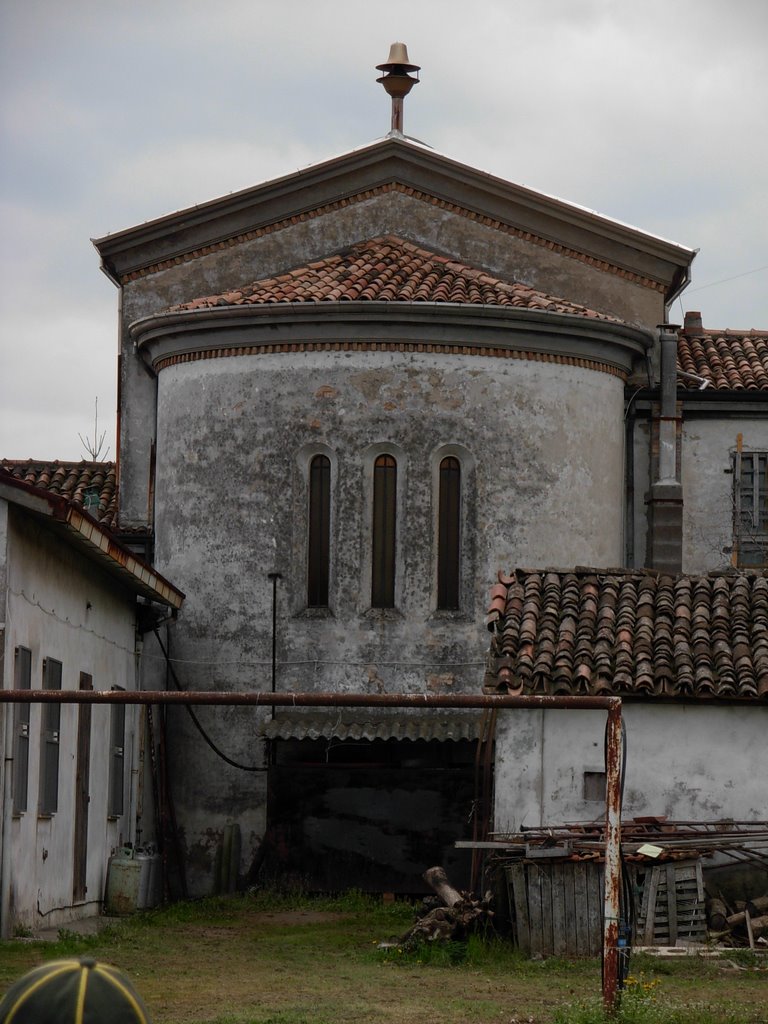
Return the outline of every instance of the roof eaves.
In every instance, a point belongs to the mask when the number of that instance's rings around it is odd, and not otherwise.
[[[299,180],[303,194],[346,174],[355,178],[369,166],[381,165],[378,171],[362,185],[360,180],[351,193],[393,179],[418,187],[419,173],[411,174],[398,170],[397,159],[407,154],[410,166],[420,172],[430,170],[484,197],[496,211],[510,203],[517,205],[522,216],[521,227],[533,229],[525,222],[539,218],[570,225],[568,231],[583,237],[579,248],[596,259],[604,259],[603,244],[595,239],[610,240],[609,247],[646,254],[645,259],[676,267],[666,291],[678,286],[681,273],[685,278],[696,251],[590,209],[525,187],[467,165],[420,143],[401,137],[386,137],[369,144],[297,170],[285,175],[102,237],[91,240],[102,258],[102,269],[115,282],[125,274],[206,245],[215,245],[234,234],[230,219],[245,212],[251,230],[257,226],[250,211],[277,202],[281,208],[292,194],[294,205]],[[623,266],[620,255],[613,260]],[[242,222],[235,233],[245,230]]]
[[[111,534],[86,512],[67,499],[41,490],[14,478],[0,469],[0,498],[52,522],[67,539],[83,549],[87,555],[97,561],[111,574],[117,576],[138,594],[178,611],[186,595],[117,541]]]

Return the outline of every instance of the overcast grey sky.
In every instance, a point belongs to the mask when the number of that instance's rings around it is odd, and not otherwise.
[[[375,78],[393,40],[405,40],[412,61],[422,66],[421,83],[406,101],[405,131],[451,157],[700,250],[681,308],[702,310],[707,327],[768,328],[768,79],[768,2],[764,0],[473,0],[215,0],[0,0],[0,98],[2,145],[0,168],[0,456],[75,459],[84,455],[77,433],[92,433],[95,396],[114,458],[117,290],[101,272],[90,239],[240,189],[374,140],[389,131],[389,102]]]

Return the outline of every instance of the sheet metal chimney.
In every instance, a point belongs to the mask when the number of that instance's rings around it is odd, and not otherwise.
[[[391,133],[403,134],[403,99],[419,81],[418,74],[420,67],[409,62],[406,44],[399,42],[391,43],[388,61],[375,67],[385,73],[377,80],[384,88],[392,100]],[[411,72],[415,72],[417,77],[411,77]]]
[[[657,470],[650,492],[649,505],[649,543],[647,563],[650,568],[673,573],[682,572],[683,510],[683,494],[678,465],[677,366],[678,326],[662,323],[659,327],[660,353],[660,379],[661,403],[658,421],[658,447]]]

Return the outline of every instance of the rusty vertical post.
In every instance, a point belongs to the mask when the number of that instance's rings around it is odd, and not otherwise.
[[[403,97],[392,97],[391,112],[391,131],[403,134]]]
[[[606,812],[605,835],[604,896],[603,983],[603,1000],[606,1011],[610,1013],[616,1008],[618,994],[618,970],[619,908],[621,877],[620,848],[621,836],[622,723],[621,702],[617,701],[609,710],[606,731]]]

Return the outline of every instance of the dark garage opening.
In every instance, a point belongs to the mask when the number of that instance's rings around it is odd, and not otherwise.
[[[469,888],[470,852],[453,848],[456,840],[471,838],[476,739],[372,739],[333,735],[314,738],[272,739],[272,760],[268,788],[268,822],[261,876],[314,891],[330,892],[357,889],[364,891],[415,894],[430,892],[420,876],[431,865],[442,865],[457,888]]]

